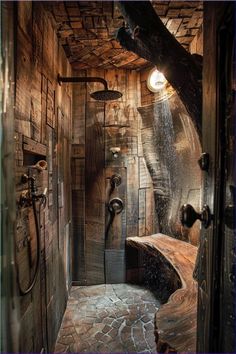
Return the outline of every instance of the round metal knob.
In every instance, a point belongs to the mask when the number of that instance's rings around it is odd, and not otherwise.
[[[119,198],[114,198],[109,201],[108,208],[111,213],[117,214],[121,213],[124,207],[124,205],[123,201]]]
[[[206,205],[205,204],[201,212],[199,213],[195,211],[193,207],[189,204],[184,204],[180,209],[180,221],[182,225],[186,227],[191,228],[196,220],[200,220],[205,228],[208,228],[211,222],[211,216],[209,207]]]

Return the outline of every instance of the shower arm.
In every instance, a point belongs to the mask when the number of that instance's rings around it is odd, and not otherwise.
[[[58,82],[61,86],[61,83],[69,83],[86,82],[98,82],[103,84],[105,90],[108,90],[108,85],[106,80],[102,78],[98,77],[63,77],[58,74]]]

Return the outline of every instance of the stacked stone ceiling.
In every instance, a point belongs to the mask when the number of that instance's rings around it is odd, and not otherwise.
[[[76,69],[99,68],[108,69],[120,68],[127,69],[139,69],[148,65],[147,61],[139,57],[134,53],[124,50],[116,40],[116,31],[126,24],[120,11],[118,1],[54,1],[49,4],[56,23],[58,37],[73,68]],[[203,19],[203,6],[202,1],[151,1],[154,9],[168,29],[188,51],[191,42],[201,27]]]

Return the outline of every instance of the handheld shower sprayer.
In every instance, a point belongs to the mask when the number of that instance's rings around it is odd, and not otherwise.
[[[19,289],[21,295],[25,295],[31,292],[36,282],[40,264],[40,254],[41,250],[40,237],[40,211],[42,206],[45,207],[46,203],[47,188],[44,189],[43,193],[37,194],[36,178],[34,176],[30,176],[24,173],[21,178],[21,182],[24,184],[28,182],[29,188],[29,192],[26,194],[22,194],[19,201],[19,206],[21,207],[28,206],[26,207],[32,206],[35,223],[36,235],[37,252],[36,253],[36,263],[33,276],[28,285],[26,289],[23,288],[20,282],[20,277],[19,266],[16,261],[17,275],[17,281]],[[31,256],[31,251],[29,251],[29,264],[31,268],[33,266],[33,262]],[[28,240],[29,246],[28,244],[29,250],[31,247],[31,239],[32,238],[28,237],[29,241]],[[46,165],[44,160],[42,160],[44,165],[40,167],[45,169]],[[39,207],[37,213],[36,202],[39,201]],[[37,164],[30,167],[35,167]]]
[[[35,165],[29,166],[30,168],[34,168],[40,171],[46,170],[47,168],[47,162],[44,160],[39,160]]]

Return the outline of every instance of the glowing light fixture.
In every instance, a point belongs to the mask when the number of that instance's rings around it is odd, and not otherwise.
[[[167,81],[164,75],[159,71],[155,68],[150,71],[147,81],[147,85],[148,89],[152,92],[157,92],[165,87],[167,83]]]

